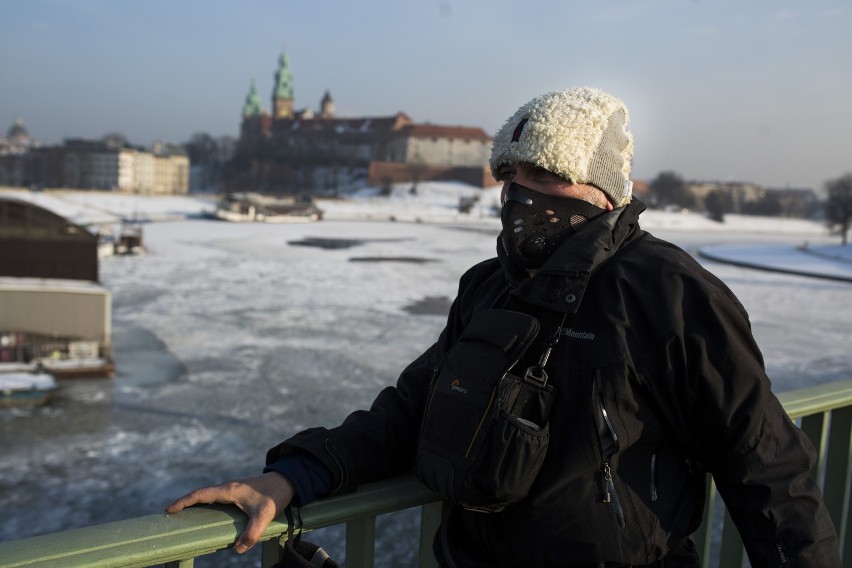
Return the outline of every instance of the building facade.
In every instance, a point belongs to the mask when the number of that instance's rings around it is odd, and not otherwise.
[[[239,142],[228,172],[226,186],[230,191],[251,191],[271,193],[323,193],[354,184],[382,185],[390,183],[423,181],[432,179],[457,180],[483,187],[495,183],[487,166],[492,140],[481,128],[466,126],[447,126],[415,123],[407,114],[400,112],[393,115],[352,118],[335,117],[335,102],[327,90],[316,109],[296,109],[292,75],[286,54],[281,53],[274,77],[270,112],[264,110],[253,79],[243,106]]]
[[[189,187],[189,159],[182,149],[174,146],[158,145],[151,151],[131,146],[121,141],[68,139],[60,146],[34,146],[23,144],[22,125],[18,120],[7,138],[9,143],[0,146],[0,185],[26,187],[93,189],[148,194],[187,194]]]
[[[83,376],[98,376],[112,374],[111,347],[111,295],[98,281],[98,237],[84,227],[77,225],[49,210],[30,202],[0,196],[0,324],[0,362],[42,366],[57,376],[76,374]]]

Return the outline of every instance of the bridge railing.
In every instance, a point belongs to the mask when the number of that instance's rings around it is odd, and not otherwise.
[[[246,518],[238,509],[228,506],[200,506],[172,515],[158,514],[0,543],[0,568],[49,566],[107,568],[165,565],[169,568],[190,568],[195,558],[230,547],[245,527]],[[852,498],[852,379],[780,393],[779,397],[790,417],[798,422],[820,453],[815,476],[825,494],[825,500],[838,532],[845,568],[852,568],[852,528],[850,521]],[[426,489],[410,474],[364,486],[352,493],[322,500],[302,508],[303,530],[346,524],[346,568],[373,567],[377,515],[420,506],[419,566],[436,566],[431,550],[432,538],[440,521],[441,503],[437,496]],[[716,504],[715,489],[708,477],[708,503],[704,525],[695,535],[706,566],[742,567],[747,562],[740,538],[723,507]],[[263,535],[261,566],[268,567],[278,560],[279,544],[286,539],[287,525],[275,520]]]

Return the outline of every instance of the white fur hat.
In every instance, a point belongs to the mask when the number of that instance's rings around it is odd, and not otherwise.
[[[571,182],[592,184],[604,191],[616,207],[624,205],[630,201],[632,190],[630,178],[633,143],[633,136],[627,129],[630,114],[621,100],[599,89],[583,87],[547,93],[536,98],[519,108],[497,133],[494,139],[490,161],[491,173],[496,177],[500,165],[521,162],[528,162],[557,174]]]

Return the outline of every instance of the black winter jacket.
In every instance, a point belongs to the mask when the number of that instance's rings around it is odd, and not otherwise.
[[[306,452],[323,462],[334,475],[333,493],[410,470],[414,465],[420,425],[433,373],[475,312],[492,307],[508,307],[540,317],[543,331],[567,313],[560,340],[546,368],[558,392],[550,418],[550,442],[545,461],[527,497],[497,514],[456,510],[444,532],[446,539],[438,553],[461,559],[458,565],[549,566],[645,565],[659,560],[697,529],[704,506],[704,472],[710,472],[740,532],[753,566],[840,566],[836,533],[810,472],[815,462],[815,450],[774,397],[745,310],[729,289],[682,250],[639,229],[638,216],[645,206],[636,201],[595,220],[566,241],[531,278],[507,259],[498,243],[498,257],[473,266],[463,277],[446,326],[436,343],[404,370],[395,386],[382,390],[369,411],[354,412],[336,429],[315,428],[302,432],[269,451],[267,464],[294,451]],[[605,469],[613,476],[609,503],[601,497]]]

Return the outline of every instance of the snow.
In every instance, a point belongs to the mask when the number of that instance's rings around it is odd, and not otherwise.
[[[49,390],[56,387],[56,383],[52,375],[45,373],[11,372],[3,372],[2,366],[0,366],[0,391],[31,390]]]
[[[18,189],[0,193],[34,201],[80,223],[117,223],[126,217],[149,220],[142,226],[146,255],[102,259],[100,283],[112,293],[115,380],[64,380],[51,406],[25,411],[0,411],[0,499],[7,514],[0,521],[0,539],[5,540],[154,513],[191,488],[260,472],[266,450],[300,428],[336,424],[351,411],[366,407],[439,333],[460,276],[467,267],[494,254],[500,220],[494,216],[499,190],[478,190],[458,184],[421,183],[414,195],[408,186],[397,186],[389,199],[367,190],[346,198],[320,200],[324,221],[305,224],[235,224],[199,218],[214,203],[209,197],[151,197],[71,191],[34,193]],[[852,377],[852,288],[848,281],[759,270],[698,257],[699,261],[731,287],[747,309],[776,391]],[[852,247],[841,247],[819,222],[728,215],[722,224],[695,213],[648,211],[641,216],[642,227],[698,256],[699,252],[739,262],[852,278]],[[400,535],[416,534],[416,515],[412,511],[379,519],[379,565],[406,565],[412,557]],[[258,557],[238,558],[228,551],[197,560],[195,565],[251,565]],[[341,559],[343,531],[325,528],[312,536]],[[481,196],[469,216],[456,212],[460,197]]]

